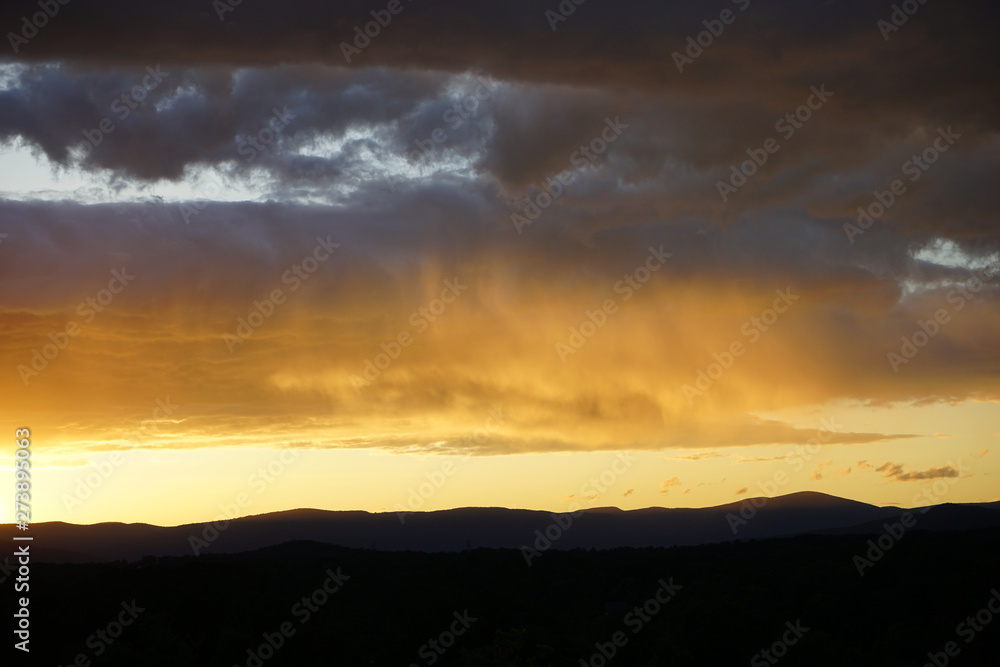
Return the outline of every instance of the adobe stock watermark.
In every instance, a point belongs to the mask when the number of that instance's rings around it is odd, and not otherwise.
[[[579,658],[578,667],[605,667],[629,642],[631,637],[642,631],[662,610],[663,606],[669,603],[684,586],[674,583],[672,576],[669,580],[659,579],[659,586],[652,596],[641,605],[637,605],[623,616],[622,622],[631,633],[631,636],[623,630],[615,631],[607,642],[598,642],[594,643],[595,651],[587,658]]]
[[[230,353],[234,353],[237,347],[251,338],[255,331],[274,315],[278,308],[286,302],[287,296],[281,288],[274,288],[262,301],[254,300],[251,309],[245,317],[237,317],[235,333],[225,332],[222,337]],[[332,242],[329,235],[325,238],[316,237],[316,245],[309,254],[286,270],[281,277],[282,284],[290,285],[289,292],[294,293],[319,269],[320,265],[328,260],[336,250],[340,248],[340,244]]]
[[[905,0],[901,3],[891,5],[892,12],[891,12],[888,20],[880,19],[875,23],[883,37],[884,41],[888,41],[891,34],[898,31],[901,27],[907,23],[910,17],[914,15],[927,0]]]
[[[465,122],[478,116],[480,105],[491,99],[493,92],[493,86],[481,76],[476,75],[478,84],[472,92],[457,101],[442,114],[442,122],[447,124],[451,131],[458,130]],[[427,138],[414,140],[415,149],[407,154],[408,159],[415,162],[432,154],[438,145],[442,145],[448,141],[449,137],[448,130],[440,126],[433,129]]]
[[[842,227],[849,242],[853,245],[855,237],[863,235],[899,198],[907,192],[907,187],[902,179],[894,179],[885,191],[877,190],[873,191],[874,200],[866,206],[859,206],[856,224],[844,223]],[[950,125],[946,130],[942,128],[937,129],[938,136],[921,153],[913,155],[901,165],[902,174],[909,176],[910,183],[918,181],[922,176],[962,135],[953,132]]]
[[[83,326],[75,320],[67,321],[61,330],[49,333],[48,338],[50,342],[32,350],[32,354],[29,365],[20,364],[15,368],[25,386],[29,386],[30,380],[40,375],[70,344],[71,340],[82,333],[84,325],[92,323],[96,317],[108,307],[117,295],[122,293],[136,277],[129,274],[125,266],[120,270],[112,270],[107,286],[79,303],[76,309],[77,314],[83,319]]]
[[[454,303],[468,287],[460,282],[460,278],[456,276],[452,279],[445,279],[438,297],[433,299],[425,305],[412,312],[408,319],[408,325],[414,329],[413,335],[408,328],[399,331],[393,339],[380,343],[381,352],[365,360],[361,375],[351,375],[350,381],[356,393],[360,394],[361,390],[369,386],[381,376],[382,372],[389,368],[414,341],[416,336],[423,334],[445,311],[449,305]]]
[[[686,384],[681,388],[689,405],[693,404],[695,398],[702,396],[734,365],[735,361],[745,353],[747,349],[742,340],[737,339],[732,341],[722,353],[716,352],[712,354],[714,361],[703,369],[699,369],[694,384]],[[790,286],[784,290],[775,289],[777,297],[770,308],[765,308],[759,315],[751,317],[742,324],[739,332],[748,339],[749,344],[753,344],[778,321],[779,317],[786,312],[801,296],[792,294]]]
[[[190,534],[188,541],[194,555],[199,555],[220,537],[222,533],[228,529],[232,520],[247,514],[247,510],[253,503],[254,497],[261,495],[267,488],[281,477],[299,458],[300,452],[290,449],[284,449],[264,466],[260,466],[247,477],[247,485],[256,492],[253,496],[244,491],[236,495],[232,501],[218,505],[221,512],[212,522],[203,523],[200,535]]]
[[[964,644],[969,644],[994,621],[995,616],[1000,614],[1000,591],[993,587],[990,592],[991,596],[984,605],[975,614],[971,614],[957,624],[955,628],[955,633],[964,640]],[[956,641],[947,641],[942,651],[927,652],[928,661],[922,667],[946,667],[956,657],[961,653],[961,647]]]
[[[563,194],[574,178],[574,172],[567,170],[547,179],[539,184],[539,194],[525,199],[523,216],[518,213],[511,214],[511,220],[518,234],[522,234],[522,228],[535,222],[541,215],[542,211],[548,208]],[[585,145],[580,145],[569,157],[569,161],[579,173],[594,165],[600,156],[605,153],[629,125],[620,121],[620,115],[613,120],[609,117],[605,118],[605,126],[598,135]]]
[[[114,113],[119,122],[123,122],[130,116],[132,112],[140,107],[151,92],[157,88],[160,84],[170,73],[161,71],[159,63],[154,67],[146,66],[147,75],[142,78],[141,83],[134,86],[128,91],[123,93],[110,104],[110,111]],[[109,115],[99,121],[96,128],[82,131],[85,141],[77,145],[81,156],[85,156],[100,145],[106,136],[114,132],[117,128],[115,122]]]
[[[728,512],[726,516],[726,520],[734,537],[742,527],[746,526],[779,490],[790,482],[790,477],[784,469],[778,469],[772,475],[771,480],[758,481],[757,485],[764,496],[744,499],[738,513]],[[806,445],[795,445],[788,452],[787,463],[797,472],[820,451],[822,445],[830,441],[834,433],[841,429],[842,425],[837,424],[834,418],[824,419],[819,420],[821,425],[817,430],[815,436],[807,441]]]
[[[274,143],[296,114],[284,107],[280,110],[274,106],[272,110],[272,117],[254,134],[242,138],[237,148],[237,152],[244,157],[245,162],[252,162],[259,154],[267,151],[269,146]]]
[[[285,107],[280,110],[274,106],[271,118],[254,134],[242,137],[237,145],[237,153],[242,156],[245,162],[250,163],[259,155],[268,151],[271,144],[275,142],[296,114]],[[227,192],[229,188],[213,175],[209,174],[201,174],[199,178],[199,190],[204,183],[203,193],[206,197],[200,200],[180,202],[179,208],[185,224],[190,224],[193,217],[197,216],[206,209],[213,199]]]
[[[18,54],[21,46],[28,44],[31,39],[38,35],[40,30],[46,26],[59,12],[61,7],[69,4],[70,0],[40,0],[37,4],[41,11],[36,12],[30,16],[26,15],[22,16],[20,29],[18,33],[8,32],[7,36],[14,54]]]
[[[860,576],[864,576],[866,572],[884,557],[902,538],[908,530],[916,525],[919,517],[914,513],[925,514],[948,493],[953,485],[958,482],[960,474],[969,470],[969,466],[963,466],[960,458],[956,463],[948,462],[948,466],[957,472],[954,477],[938,477],[933,483],[914,495],[911,502],[916,505],[923,501],[929,503],[920,510],[908,510],[901,513],[898,521],[883,522],[883,531],[877,538],[866,541],[867,549],[863,555],[856,555],[851,559]]]
[[[788,653],[790,647],[795,646],[810,628],[803,626],[801,620],[797,619],[794,623],[787,620],[785,624],[786,629],[780,638],[774,641],[769,647],[758,652],[751,658],[750,663],[752,667],[765,667],[776,664]]]
[[[598,309],[585,311],[584,317],[580,323],[569,328],[569,335],[566,342],[558,341],[555,345],[555,350],[561,361],[565,363],[570,355],[577,352],[607,323],[610,316],[619,312],[619,303],[613,297],[604,300]],[[666,259],[672,257],[672,253],[665,253],[661,244],[659,248],[649,247],[649,253],[642,263],[613,284],[614,293],[622,295],[622,303],[626,302],[651,279],[652,275],[666,264]]]
[[[354,37],[351,43],[341,41],[339,46],[347,64],[351,63],[352,58],[358,55],[373,42],[392,21],[394,17],[400,15],[405,8],[401,0],[389,0],[384,9],[370,11],[373,20],[365,23],[363,27],[357,24],[354,28]]]
[[[979,270],[969,283],[950,290],[945,298],[951,308],[938,308],[933,315],[925,320],[918,319],[914,331],[909,335],[902,336],[899,351],[889,351],[886,356],[888,362],[894,373],[898,373],[901,366],[907,364],[917,356],[921,350],[925,348],[933,338],[939,334],[944,326],[952,321],[952,315],[962,310],[986,285],[999,269],[995,267],[988,267]]]
[[[352,577],[341,572],[343,568],[339,567],[334,571],[328,568],[325,572],[326,577],[321,585],[294,603],[289,610],[290,616],[298,621],[299,628],[309,622]],[[260,645],[246,649],[245,667],[263,667],[264,663],[274,657],[279,650],[295,635],[298,629],[290,619],[279,624],[275,631],[262,633]],[[232,667],[242,667],[237,664]]]
[[[206,197],[200,200],[186,201],[180,203],[179,208],[182,216],[186,224],[190,224],[192,217],[199,215],[204,210],[205,210],[214,198],[226,192],[228,188],[217,178],[213,176],[202,177],[202,179],[197,185],[202,194]],[[204,181],[206,187],[202,187]]]
[[[235,11],[236,7],[242,4],[243,0],[213,0],[212,6],[215,11],[220,22],[224,22],[227,14]]]
[[[717,180],[716,184],[721,200],[726,203],[730,195],[735,193],[768,162],[770,156],[777,153],[781,147],[777,139],[770,137],[763,142],[762,147],[756,149],[748,148],[746,152],[750,159],[731,165],[728,181]],[[811,94],[807,97],[806,102],[777,120],[774,126],[776,132],[780,133],[783,139],[787,141],[812,118],[814,112],[822,108],[833,94],[825,89],[825,84],[821,84],[818,89],[815,85],[810,87]]]
[[[396,503],[397,516],[401,524],[405,524],[407,515],[418,510],[443,487],[447,480],[456,474],[458,468],[454,462],[445,461],[439,469],[425,474],[425,481],[414,487],[410,487],[405,508],[401,503]],[[485,446],[500,429],[507,419],[502,407],[488,410],[488,416],[483,427],[478,428],[470,435],[460,439],[454,444],[457,449],[465,449]]]
[[[555,10],[550,9],[546,10],[544,15],[552,31],[556,31],[560,23],[567,21],[569,16],[575,13],[577,7],[584,4],[587,0],[561,0]]]
[[[124,634],[126,628],[130,627],[146,608],[138,606],[134,598],[131,602],[120,602],[121,610],[114,619],[109,622],[106,626],[99,628],[86,639],[85,644],[87,648],[91,649],[93,658],[98,658],[103,655],[114,642]],[[91,654],[87,652],[80,652],[73,660],[68,663],[68,667],[89,665],[91,661]]]
[[[18,569],[17,564],[11,562],[10,556],[6,555],[0,563],[0,584],[4,584],[11,576],[13,574],[17,573]]]
[[[632,467],[633,461],[623,454],[618,454],[610,466],[594,477],[583,483],[569,506],[569,512],[551,514],[552,522],[543,529],[534,530],[535,539],[533,545],[521,545],[520,550],[527,566],[532,566],[532,561],[540,557],[546,552],[572,527],[574,520],[582,516],[583,510],[575,498],[579,497],[585,500],[592,494],[599,495],[604,493],[612,486]]]
[[[450,648],[454,646],[458,638],[465,634],[478,618],[471,616],[467,609],[460,613],[456,611],[452,613],[453,619],[446,630],[422,645],[418,650],[418,657],[423,659],[424,663],[412,662],[408,667],[421,667],[421,664],[434,665]]]
[[[673,51],[672,58],[679,72],[683,73],[684,67],[691,64],[704,53],[704,51],[713,45],[716,39],[722,35],[726,25],[730,25],[735,22],[737,15],[729,8],[722,10],[718,19],[703,20],[702,25],[707,29],[694,36],[688,36],[686,40],[687,46],[683,54],[678,51]],[[741,12],[746,10],[751,5],[751,0],[730,0],[733,4],[737,5]]]
[[[121,451],[112,451],[105,460],[90,463],[91,471],[78,475],[73,493],[63,493],[60,498],[66,510],[71,514],[85,502],[91,498],[94,494],[114,473],[126,460],[126,455]],[[124,434],[120,439],[129,440],[140,440],[157,430],[157,422],[162,419],[166,419],[173,415],[177,407],[168,397],[155,400],[156,407],[152,410],[152,427],[147,426],[147,421],[143,421],[137,428]]]

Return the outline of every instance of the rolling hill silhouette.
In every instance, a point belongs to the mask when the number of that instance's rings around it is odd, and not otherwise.
[[[493,508],[466,508],[405,514],[299,509],[238,518],[228,522],[163,527],[146,524],[105,523],[86,525],[52,522],[31,525],[34,559],[51,562],[96,562],[187,555],[241,553],[295,541],[311,541],[344,547],[390,551],[456,552],[472,548],[520,548],[526,545],[536,549],[611,549],[621,547],[670,547],[818,533],[857,534],[882,532],[883,524],[907,511],[896,507],[881,507],[815,492],[803,492],[769,498],[754,498],[710,508],[650,508],[626,511],[615,508],[588,508],[574,517],[540,511]],[[956,530],[1000,526],[1000,505],[989,504],[935,506],[918,515],[916,530]],[[13,532],[13,525],[4,525],[5,534]]]

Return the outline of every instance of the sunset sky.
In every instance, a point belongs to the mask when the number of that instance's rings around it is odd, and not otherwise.
[[[893,19],[892,2],[720,0],[716,3],[586,2],[564,17],[557,0],[484,3],[412,1],[91,3],[72,0],[31,31],[38,2],[9,2],[0,13],[0,323],[0,426],[11,438],[0,459],[11,486],[14,429],[32,429],[34,521],[184,523],[211,520],[246,493],[239,515],[302,507],[376,511],[498,506],[560,511],[578,507],[699,507],[804,490],[899,506],[1000,500],[1000,118],[995,2],[931,0]],[[13,521],[13,506],[4,503],[0,521]]]

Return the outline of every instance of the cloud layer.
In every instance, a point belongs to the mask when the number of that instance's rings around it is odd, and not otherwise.
[[[680,73],[672,58],[719,13],[676,3],[586,3],[553,32],[544,14],[548,4],[524,1],[490,6],[409,3],[348,65],[340,47],[377,7],[361,2],[299,2],[242,4],[218,17],[211,2],[68,4],[0,66],[0,139],[63,174],[80,175],[90,186],[61,196],[9,191],[0,205],[1,360],[11,408],[30,409],[44,392],[52,422],[97,447],[126,447],[119,420],[147,414],[155,398],[168,395],[190,410],[164,432],[168,446],[281,442],[277,427],[305,446],[494,454],[627,448],[716,447],[802,443],[815,434],[761,414],[841,400],[871,405],[998,399],[998,170],[995,3],[929,3],[885,40],[877,25],[892,9],[860,2],[733,2],[736,18]],[[481,444],[461,438],[501,404],[512,416],[498,435]],[[834,432],[830,443],[848,445],[905,439],[918,433]],[[35,4],[13,3],[0,10],[0,25],[13,30]],[[136,276],[120,293],[110,291],[115,270]]]

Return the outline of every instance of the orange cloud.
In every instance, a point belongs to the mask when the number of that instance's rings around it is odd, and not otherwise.
[[[668,493],[670,488],[681,485],[680,481],[677,477],[673,477],[663,481],[660,486],[660,493],[664,495]]]

